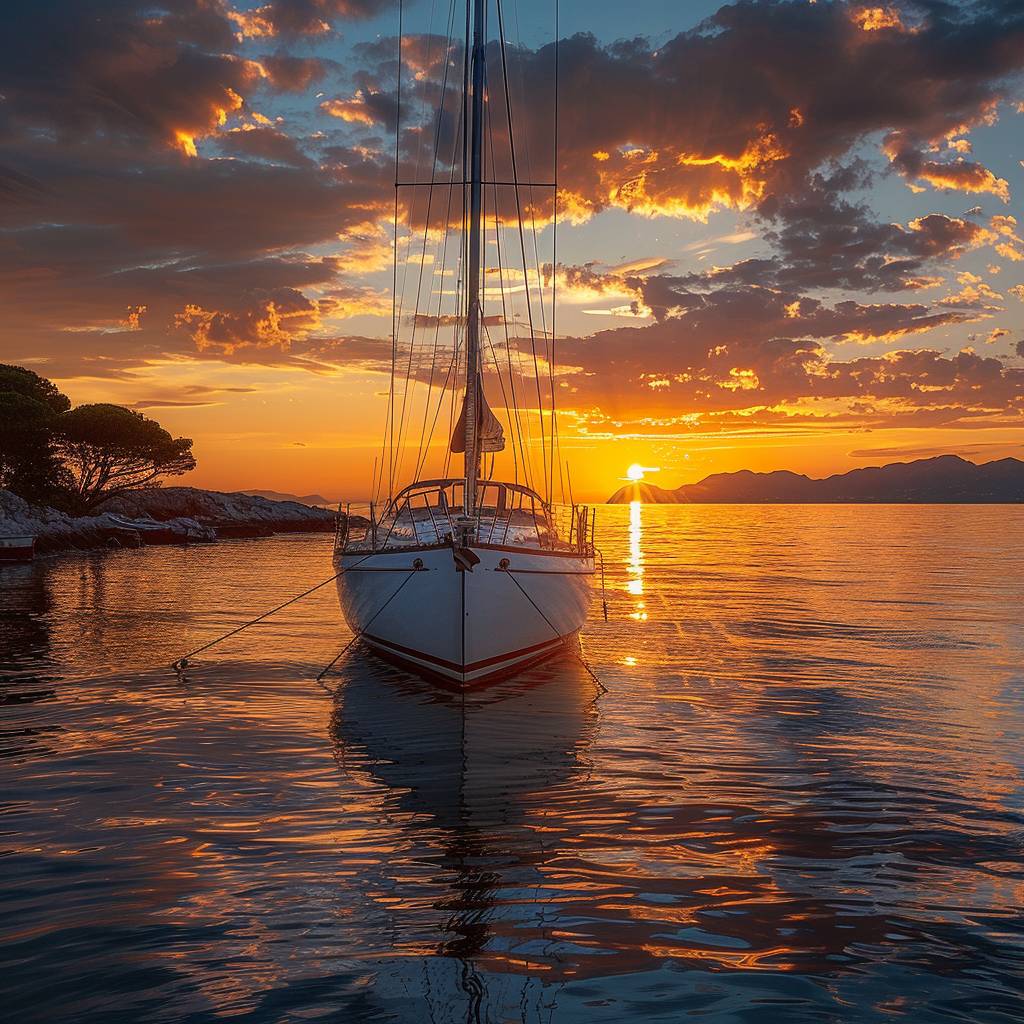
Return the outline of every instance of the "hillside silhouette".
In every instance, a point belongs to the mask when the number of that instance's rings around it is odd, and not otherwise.
[[[709,503],[1024,503],[1024,461],[1009,457],[979,465],[952,454],[937,457],[854,470],[819,480],[788,471],[757,473],[748,470],[710,475],[697,483],[667,490],[645,482],[623,486],[608,499],[608,503],[617,504],[639,501],[654,504]]]

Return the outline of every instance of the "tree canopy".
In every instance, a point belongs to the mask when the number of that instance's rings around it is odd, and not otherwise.
[[[70,400],[49,380],[24,367],[7,364],[0,364],[0,393],[16,393],[39,403],[56,415],[65,412],[71,408]]]
[[[196,463],[191,451],[192,441],[187,438],[175,438],[155,421],[121,406],[101,403],[78,406],[60,417],[55,434],[55,447],[71,477],[75,499],[83,511],[89,511],[109,498],[130,490],[146,486],[161,477],[183,474],[195,468]]]
[[[72,409],[70,400],[49,380],[24,367],[0,364],[0,486],[32,502],[52,504],[74,512],[90,512],[106,499],[133,489],[157,485],[162,477],[183,474],[196,467],[190,438],[173,437],[157,422],[127,408],[110,404],[87,404]]]
[[[48,380],[25,368],[0,363],[0,487],[12,490],[29,500],[40,501],[53,500],[67,480],[53,446],[53,435],[59,416],[70,408],[70,401]]]

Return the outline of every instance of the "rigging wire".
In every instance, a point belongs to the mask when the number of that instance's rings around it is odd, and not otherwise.
[[[423,240],[418,272],[408,359],[399,418],[396,450],[394,455],[395,467],[395,476],[400,476],[405,446],[405,420],[407,406],[416,387],[417,378],[413,371],[413,361],[416,350],[416,333],[430,225],[430,217],[434,187],[434,176],[440,144],[440,130],[443,106],[443,96],[447,81],[448,63],[446,59],[442,89],[442,101],[438,106],[435,128],[423,232]],[[419,143],[417,149],[417,168],[414,181],[419,182],[420,155],[423,143]],[[433,40],[432,36],[427,52],[426,67],[432,66]],[[432,0],[429,25],[433,25],[437,0]],[[412,233],[410,229],[406,269],[412,252]],[[417,197],[415,191],[410,209],[410,222]],[[449,33],[445,48],[447,54],[451,38]],[[403,301],[405,296],[405,279],[403,279]]]
[[[380,481],[372,488],[373,500],[379,499],[379,489],[383,486],[384,460],[388,458],[389,472],[389,494],[393,492],[393,472],[391,468],[391,450],[388,443],[393,440],[394,412],[398,335],[398,300],[397,296],[399,195],[398,185],[400,170],[401,110],[404,0],[399,0],[397,54],[396,111],[394,177],[395,184],[393,233],[392,302],[392,350],[387,422],[382,447]]]
[[[557,304],[557,251],[559,189],[558,184],[559,84],[560,19],[560,0],[554,0],[554,66],[553,89],[552,198],[552,262],[551,305],[551,357],[550,362],[552,381],[552,418],[553,452],[558,460],[562,499],[565,502],[565,480],[562,475],[561,443],[554,389],[557,335],[556,326]]]
[[[429,433],[425,432],[430,409],[430,398],[429,385],[424,407],[424,414],[414,478],[419,479],[425,466],[437,422],[444,405],[448,384],[457,365],[459,344],[459,324],[457,316],[453,323],[453,343],[452,354],[439,395]],[[439,273],[435,270],[435,276],[439,278],[438,285],[437,323],[435,331],[431,370],[431,385],[434,377],[435,363],[441,324],[444,294],[444,279],[447,267],[448,229],[451,219],[452,198],[454,194],[455,175],[457,163],[456,152],[459,147],[461,127],[453,139],[453,147],[448,199]],[[461,290],[458,284],[455,291],[455,310],[459,311]],[[457,389],[453,383],[453,404]],[[461,251],[455,262],[460,265]],[[451,8],[454,13],[454,0]],[[443,475],[447,475],[447,466]]]
[[[490,334],[485,323],[482,326],[483,335],[486,345],[486,350],[490,352],[491,358],[494,365],[496,375],[502,395],[502,400],[507,411],[508,405],[508,400],[503,379],[500,372],[500,366]],[[514,443],[512,447],[514,463],[516,467],[515,477],[518,478],[518,467],[515,457],[515,448]],[[492,454],[492,470],[487,477],[493,480],[493,471],[494,459]]]
[[[447,57],[451,49],[454,26],[455,0],[450,1],[447,23],[447,33],[444,50],[445,56],[440,99],[437,107],[426,209],[424,217],[423,240],[417,282],[410,342],[406,389],[403,399],[399,425],[399,453],[397,457],[397,471],[400,476],[406,448],[405,419],[407,401],[411,405],[422,361],[417,361],[416,372],[413,372],[413,358],[416,351],[415,338],[418,325],[430,228],[430,220],[435,182],[435,172],[440,151],[441,133],[450,62]],[[430,392],[436,368],[437,342],[441,324],[439,320],[435,330],[430,377],[424,401],[424,427],[430,402]],[[431,285],[436,275],[436,247],[431,272]],[[453,166],[449,191],[449,211],[454,178]],[[445,226],[440,245],[447,242],[447,220]],[[417,452],[417,464],[421,453],[423,436],[421,428],[420,448]],[[434,9],[432,5],[431,18],[432,24]],[[428,50],[428,67],[431,61]],[[410,408],[410,422],[413,414]]]
[[[458,281],[456,290],[457,312],[461,314],[464,286],[468,261],[468,234],[467,230],[469,193],[466,185],[469,162],[469,107],[470,59],[471,15],[470,0],[465,1],[465,28],[463,54],[462,126],[462,151],[461,170],[462,190],[461,237]],[[453,434],[456,421],[456,409],[459,373],[461,366],[460,351],[466,347],[464,329],[457,327],[457,334],[463,345],[457,345],[455,375],[450,403],[448,438]],[[448,443],[445,447],[444,476],[449,477],[452,453]]]
[[[412,255],[413,231],[407,232],[401,289],[397,290],[397,229],[396,231],[395,264],[395,274],[397,301],[396,327],[399,340],[401,336],[401,327]],[[389,472],[390,476],[389,498],[394,494],[394,481],[398,477],[400,468],[397,461],[402,446],[403,434],[401,430],[397,437],[392,423]],[[412,181],[419,182],[424,150],[422,134],[417,132],[416,158]],[[410,367],[403,382],[403,410],[411,386],[415,386]],[[429,67],[433,52],[434,40],[431,34],[426,56]],[[415,346],[415,325],[410,337],[410,362]],[[432,26],[436,7],[436,0],[432,0],[430,22]],[[408,210],[411,223],[415,201],[415,192]],[[396,168],[398,165],[398,152],[399,140],[396,138]],[[400,10],[399,29],[402,36],[402,11]],[[400,180],[396,171],[396,187]],[[401,78],[401,64],[399,70],[399,81]]]
[[[522,460],[524,477],[532,488],[522,436],[518,398],[515,387],[515,376],[512,370],[508,330],[508,304],[506,300],[504,267],[502,259],[501,226],[499,209],[498,186],[496,182],[492,186],[494,204],[494,221],[496,260],[499,288],[501,297],[502,319],[506,344],[506,355],[509,371],[509,384],[512,397],[512,409],[515,418],[508,417],[514,464],[514,480],[518,482],[519,460],[516,455],[516,442],[518,438]],[[499,382],[502,383],[501,370],[494,347],[488,334],[488,343],[492,345],[492,353]],[[489,137],[492,166],[497,167],[497,163],[494,153],[493,129]],[[510,407],[502,384],[502,394],[507,414]]]
[[[438,274],[436,259],[432,275],[431,284],[437,279],[437,304],[436,319],[431,358],[431,367],[424,404],[423,415],[414,474],[414,478],[418,479],[425,464],[438,414],[443,404],[443,396],[449,380],[454,353],[444,380],[429,435],[426,430],[430,411],[430,396],[435,376],[443,315],[444,281],[447,257],[449,231],[447,227],[450,222],[455,178],[455,151],[458,146],[458,136],[453,137],[453,151],[450,166],[451,170],[443,236],[441,247],[440,274]],[[451,10],[454,14],[454,0]],[[442,106],[444,101],[444,95],[442,91]]]
[[[555,341],[554,330],[548,333],[537,224],[537,213],[534,192],[535,187],[530,150],[530,134],[528,130],[523,136],[523,147],[526,166],[526,184],[530,190],[529,207],[542,337],[548,369],[548,382],[550,406],[550,444],[543,454],[549,467],[550,489],[547,500],[553,500],[556,445],[556,426],[554,352]],[[519,95],[522,109],[528,109],[523,74],[518,75]],[[556,0],[555,7],[555,93],[557,97],[557,60],[558,4]],[[522,49],[522,36],[519,21],[518,7],[513,5],[517,45]],[[557,205],[557,174],[553,172],[552,179],[554,183],[553,205]],[[553,159],[557,171],[557,135],[553,149]],[[560,473],[562,501],[565,497],[564,481]],[[552,320],[554,320],[554,289],[552,295]],[[557,134],[557,107],[555,113],[555,131]],[[511,90],[511,82],[507,80],[506,87]],[[506,44],[502,32],[502,45]],[[512,127],[510,122],[509,129],[511,138]],[[500,8],[501,0],[496,0]],[[502,14],[499,8],[499,21]]]
[[[451,78],[458,0],[451,0],[443,16],[443,0],[431,0],[430,23],[445,17],[445,36],[430,35],[426,64],[434,66],[433,52],[443,37],[445,54],[431,145],[428,134],[418,132],[413,188],[421,184],[428,190],[418,261],[413,255],[414,232],[404,238],[406,257],[399,275],[399,218],[403,205],[411,217],[419,202],[418,192],[407,202],[400,199],[402,120],[396,116],[392,323],[392,359],[385,441],[389,494],[393,494],[413,450],[415,479],[427,468],[437,427],[447,404],[449,435],[453,429],[458,409],[460,371],[464,352],[467,256],[469,111],[471,59],[469,44],[463,46],[461,116],[453,137],[447,179],[437,177]],[[555,399],[556,393],[557,188],[558,70],[559,3],[555,2],[555,67],[551,298],[550,332],[535,198],[531,149],[527,132],[522,153],[517,153],[513,88],[525,109],[525,73],[516,73],[508,49],[523,46],[518,12],[514,12],[516,40],[507,40],[503,0],[496,0],[484,10],[487,22],[496,10],[503,97],[492,96],[490,76],[485,77],[486,105],[483,164],[490,162],[491,184],[496,262],[489,273],[497,273],[505,348],[503,361],[491,332],[482,324],[481,366],[489,357],[501,391],[511,443],[513,477],[542,492],[551,503],[556,485],[555,458],[563,501],[565,490]],[[462,187],[461,241],[454,267],[447,267],[455,187]],[[428,260],[435,190],[448,185],[443,225]],[[509,294],[523,290],[528,338],[527,364],[532,363],[532,374],[523,366],[525,337],[515,337],[517,300]],[[405,91],[403,83],[405,0],[399,0],[398,78],[397,93],[400,101]],[[508,281],[516,261],[507,258],[506,230],[518,235],[518,258],[522,267],[522,285]],[[494,140],[506,126],[510,180],[502,181]],[[532,403],[521,404],[517,377],[536,394],[540,446],[534,444]],[[455,315],[445,323],[446,274],[455,274]],[[501,186],[514,188],[514,211],[505,227]],[[487,297],[487,245],[481,255],[481,318]],[[451,328],[451,348],[446,368],[442,359],[441,331]],[[406,305],[413,307],[407,352],[402,339]],[[371,490],[376,498],[384,488],[383,458]],[[466,39],[471,38],[471,1],[465,0]],[[452,454],[445,442],[444,476],[450,472]],[[420,181],[421,169],[428,158],[431,164],[429,180]],[[486,188],[482,206],[483,226],[488,219]],[[436,309],[434,324],[420,313]],[[420,384],[426,388],[420,414]],[[504,123],[496,124],[499,109]],[[456,158],[461,146],[461,168]]]
[[[523,266],[526,307],[537,394],[543,464],[545,499],[550,503],[551,498],[546,453],[547,449],[545,436],[543,399],[540,384],[540,371],[537,355],[536,336],[533,319],[532,298],[530,293],[529,276],[525,239],[525,234],[515,146],[511,98],[509,89],[502,0],[496,0],[499,28],[499,48],[505,92],[505,103],[508,131],[511,170],[515,199],[521,255]]]
[[[506,400],[506,412],[508,417],[514,464],[514,481],[519,483],[519,461],[516,450],[517,439],[522,452],[522,432],[518,402],[515,386],[515,377],[512,368],[508,334],[508,311],[506,299],[501,248],[500,223],[498,209],[497,186],[494,185],[495,245],[501,295],[502,321],[505,337],[505,350],[509,373],[509,381],[512,400],[511,414]],[[525,453],[523,451],[523,464],[524,478],[528,480]],[[500,379],[500,367],[495,354],[496,370]],[[493,148],[493,137],[491,143]]]
[[[269,610],[178,658],[170,667],[180,673],[188,668],[190,659],[227,639],[260,622],[326,586],[345,573],[354,569],[372,555],[372,551],[351,566],[342,569],[312,587]]]

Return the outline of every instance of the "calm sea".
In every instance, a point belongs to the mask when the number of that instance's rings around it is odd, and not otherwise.
[[[582,651],[607,693],[570,657],[461,702],[355,651],[319,686],[313,678],[349,638],[330,587],[211,651],[180,680],[166,666],[181,653],[330,575],[330,537],[306,536],[53,559],[0,571],[0,1017],[24,1022],[425,1022],[714,1022],[1021,1021],[1024,1010],[1024,507],[602,507],[598,511],[611,617],[603,622],[598,600]]]

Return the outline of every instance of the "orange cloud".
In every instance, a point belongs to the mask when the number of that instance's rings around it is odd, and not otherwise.
[[[134,331],[140,329],[142,316],[147,312],[147,306],[143,304],[128,307],[127,314],[125,318],[119,322],[121,327],[125,329]]]
[[[962,286],[959,292],[942,299],[939,304],[943,306],[966,307],[990,310],[1002,308],[993,304],[1002,300],[1002,295],[992,289],[980,276],[967,272],[958,275],[958,283]]]
[[[891,6],[862,7],[854,8],[850,11],[850,18],[860,29],[866,32],[878,31],[889,29],[904,30],[901,14],[897,8]]]
[[[979,165],[958,160],[951,165],[930,161],[923,165],[918,177],[939,188],[957,189],[965,192],[990,193],[996,195],[1004,201],[1009,201],[1009,187],[1006,179],[998,178],[989,170]]]
[[[229,10],[226,17],[238,27],[238,40],[272,37],[276,34],[276,29],[268,16],[268,7],[262,7],[247,11]]]
[[[217,96],[212,97],[196,111],[187,124],[173,129],[173,146],[189,157],[197,157],[196,139],[209,136],[225,125],[229,116],[241,110],[244,105],[244,98],[232,88],[224,87]],[[245,61],[243,76],[248,84],[265,75],[264,70],[256,62]]]
[[[923,181],[937,188],[955,190],[971,193],[989,193],[997,196],[1005,202],[1010,200],[1009,184],[1006,179],[999,178],[983,165],[960,157],[949,163],[925,158],[913,142],[900,132],[893,132],[883,141],[882,150],[896,169],[908,180],[912,189],[917,189],[914,181]]]
[[[230,355],[246,348],[287,350],[296,341],[307,337],[321,326],[325,310],[320,302],[311,300],[295,289],[284,288],[240,311],[228,312],[206,309],[199,305],[189,304],[174,316],[174,326],[189,331],[198,352]]]
[[[320,104],[320,109],[331,116],[335,117],[350,123],[358,123],[368,125],[376,123],[377,119],[368,108],[364,96],[360,92],[348,100],[337,99],[327,100]]]
[[[1024,240],[1017,233],[1017,219],[1010,215],[996,215],[991,218],[990,226],[995,235],[1000,239],[994,247],[998,254],[1013,262],[1019,262],[1024,261]]]
[[[1024,374],[1006,367],[1001,360],[965,350],[950,358],[930,349],[904,350],[841,361],[814,344],[776,341],[766,345],[717,346],[702,353],[694,352],[686,367],[661,373],[645,370],[625,380],[628,369],[621,367],[613,384],[605,383],[586,358],[584,375],[570,378],[572,405],[563,413],[580,434],[624,437],[653,434],[686,436],[698,431],[717,433],[747,429],[776,430],[791,426],[864,428],[901,424],[924,427],[945,424],[1019,425],[1024,407]],[[1000,328],[987,336],[992,343],[1006,336]]]
[[[663,216],[683,217],[704,222],[716,208],[748,209],[765,195],[772,165],[785,160],[790,154],[767,124],[757,124],[754,135],[735,156],[723,152],[675,151],[671,148],[651,149],[640,147],[625,147],[611,153],[599,151],[601,158],[596,155],[596,192],[589,197],[579,192],[560,192],[560,216],[578,224],[603,207],[612,206],[648,217]]]

